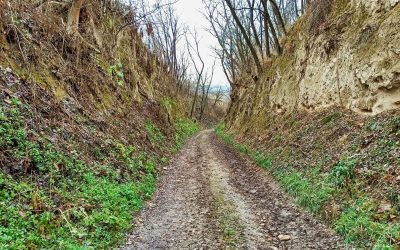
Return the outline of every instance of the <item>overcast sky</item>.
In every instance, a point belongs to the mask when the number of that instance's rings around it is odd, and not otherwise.
[[[201,39],[200,44],[201,53],[204,60],[207,68],[211,69],[212,66],[215,59],[215,55],[213,53],[212,46],[217,46],[218,44],[217,40],[206,30],[209,26],[207,19],[201,14],[204,8],[202,0],[179,0],[174,6],[180,19],[181,23],[187,25],[191,30],[196,29]],[[225,86],[229,86],[219,61],[217,61],[214,76],[213,86],[223,85]]]

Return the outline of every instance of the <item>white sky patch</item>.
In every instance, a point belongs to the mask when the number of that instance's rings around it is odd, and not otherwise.
[[[229,87],[229,84],[225,76],[219,59],[217,59],[213,51],[212,47],[216,47],[219,46],[217,40],[207,30],[210,25],[206,18],[202,14],[204,7],[202,0],[180,0],[174,4],[174,9],[175,7],[181,25],[187,25],[191,30],[196,29],[200,39],[200,43],[199,46],[201,55],[205,63],[206,68],[211,74],[211,69],[215,59],[217,60],[215,69],[214,78],[212,85],[213,87],[218,86],[222,86],[225,88]],[[181,40],[181,46],[185,45],[184,39]],[[149,0],[150,3],[154,2],[154,0]],[[188,50],[186,47],[180,49]],[[193,67],[192,71],[195,72]]]

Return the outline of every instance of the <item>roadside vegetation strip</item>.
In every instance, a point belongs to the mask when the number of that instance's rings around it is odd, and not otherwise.
[[[226,201],[221,195],[216,195],[218,196],[213,197],[213,208],[215,211],[218,218],[219,223],[224,236],[224,241],[226,245],[227,249],[236,249],[237,246],[244,244],[245,240],[244,231],[244,227],[241,223],[240,219],[235,210],[233,206]]]
[[[10,104],[0,101],[0,160],[1,164],[0,175],[0,249],[103,249],[112,247],[124,240],[126,231],[132,227],[134,213],[141,208],[145,199],[149,199],[154,191],[157,174],[156,165],[167,163],[164,157],[158,158],[133,146],[114,140],[107,141],[104,146],[107,150],[96,148],[92,151],[100,161],[86,162],[76,150],[69,152],[63,151],[40,131],[36,131],[26,126],[26,122],[34,115],[29,106],[23,104],[15,97]],[[176,125],[176,148],[180,148],[185,140],[199,129],[190,119],[180,119]],[[159,129],[149,122],[144,126],[153,144],[165,140]],[[118,166],[111,163],[118,162]]]
[[[219,226],[223,234],[225,243],[227,249],[236,249],[242,247],[246,244],[246,237],[245,233],[246,229],[245,224],[246,224],[245,219],[240,214],[238,203],[238,199],[232,191],[230,186],[228,183],[228,178],[222,169],[222,166],[216,162],[213,162],[214,158],[211,150],[208,148],[204,151],[207,152],[208,158],[210,160],[207,164],[209,168],[209,177],[211,192],[213,197],[212,202],[212,208],[215,212]]]
[[[319,166],[303,168],[295,168],[283,162],[278,162],[274,160],[275,156],[264,154],[263,152],[252,149],[246,145],[234,142],[233,135],[225,132],[224,124],[220,124],[216,129],[216,133],[222,140],[231,145],[237,150],[253,159],[258,165],[267,170],[273,175],[290,195],[295,198],[298,204],[310,212],[326,220],[345,240],[348,243],[362,249],[398,249],[400,245],[400,224],[395,220],[394,211],[400,208],[391,206],[383,207],[381,202],[370,197],[368,190],[364,190],[362,180],[357,179],[356,170],[358,158],[357,154],[347,156],[341,160],[332,168],[328,172],[324,172],[323,168]],[[342,207],[331,210],[329,207],[330,201],[338,201]]]

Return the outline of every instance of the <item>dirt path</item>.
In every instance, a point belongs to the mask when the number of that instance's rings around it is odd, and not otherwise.
[[[164,174],[152,202],[142,211],[134,232],[128,238],[127,243],[124,249],[298,249],[342,249],[338,245],[341,239],[311,216],[296,208],[292,201],[263,170],[241,157],[227,146],[220,142],[212,131],[205,131],[190,140],[186,146],[172,162]]]

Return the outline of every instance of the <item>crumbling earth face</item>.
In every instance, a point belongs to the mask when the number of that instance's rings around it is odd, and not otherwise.
[[[190,140],[186,146],[177,156],[165,170],[157,192],[152,202],[141,212],[134,232],[127,238],[127,242],[123,249],[342,249],[341,239],[324,225],[311,216],[297,208],[294,203],[278,186],[266,172],[240,156],[230,148],[218,140],[212,131],[205,131]]]

